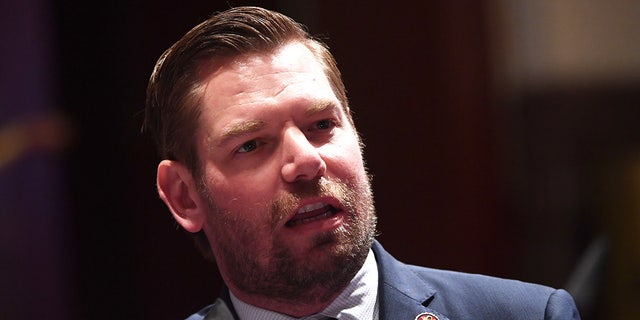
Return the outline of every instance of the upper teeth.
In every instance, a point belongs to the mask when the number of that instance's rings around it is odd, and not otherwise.
[[[327,206],[327,204],[320,202],[318,203],[311,204],[304,206],[297,211],[297,214],[305,213],[308,212],[322,208],[326,206]]]

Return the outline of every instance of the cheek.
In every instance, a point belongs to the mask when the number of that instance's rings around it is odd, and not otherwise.
[[[333,148],[325,153],[325,157],[329,171],[343,179],[347,178],[351,180],[355,178],[359,180],[365,173],[363,160],[359,145],[355,142],[341,144],[343,145],[338,144]]]
[[[263,209],[264,205],[271,200],[275,192],[273,183],[269,183],[274,180],[273,174],[266,170],[245,172],[229,175],[222,174],[221,171],[214,168],[208,168],[206,176],[206,183],[210,197],[214,204],[220,209],[228,212],[237,213],[240,220],[257,209]]]

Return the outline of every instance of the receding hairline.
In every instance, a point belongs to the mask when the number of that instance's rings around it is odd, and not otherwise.
[[[211,53],[207,56],[201,57],[196,69],[196,78],[199,82],[207,80],[210,76],[223,67],[237,63],[255,56],[263,56],[267,57],[274,54],[288,46],[292,45],[299,44],[307,48],[316,61],[322,65],[324,57],[318,52],[317,47],[322,45],[318,41],[312,38],[296,37],[294,36],[279,44],[263,48],[257,48],[244,52],[235,52]],[[323,70],[328,79],[327,70]]]

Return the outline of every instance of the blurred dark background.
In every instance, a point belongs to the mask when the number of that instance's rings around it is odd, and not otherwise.
[[[357,124],[366,144],[365,155],[374,179],[381,242],[394,256],[408,263],[519,279],[567,289],[574,295],[584,319],[640,319],[640,155],[640,33],[640,3],[631,0],[605,1],[555,0],[406,1],[399,4],[371,1],[150,1],[4,0],[0,5],[0,213],[0,319],[181,319],[213,301],[221,284],[215,266],[202,259],[156,195],[154,183],[157,158],[148,139],[140,134],[146,83],[158,56],[184,33],[214,12],[233,6],[251,4],[276,9],[307,25],[313,33],[327,40],[342,70]]]

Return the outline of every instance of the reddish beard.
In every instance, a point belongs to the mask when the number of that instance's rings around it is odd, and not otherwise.
[[[362,265],[372,244],[375,233],[376,220],[369,181],[347,183],[337,180],[321,178],[315,181],[296,184],[290,191],[283,194],[266,207],[271,220],[270,226],[265,226],[273,234],[270,252],[254,252],[256,248],[263,247],[265,239],[256,239],[253,230],[242,230],[242,219],[211,204],[216,225],[220,226],[214,234],[218,254],[217,263],[223,263],[227,274],[227,281],[246,294],[271,298],[294,303],[312,303],[326,300],[346,286]],[[327,249],[317,251],[314,256],[303,259],[292,253],[287,243],[273,231],[283,226],[293,211],[300,206],[301,200],[311,197],[333,197],[341,203],[345,214],[345,220],[343,225],[334,230],[317,235],[312,242],[314,247]],[[266,263],[257,259],[257,255],[270,257]]]

